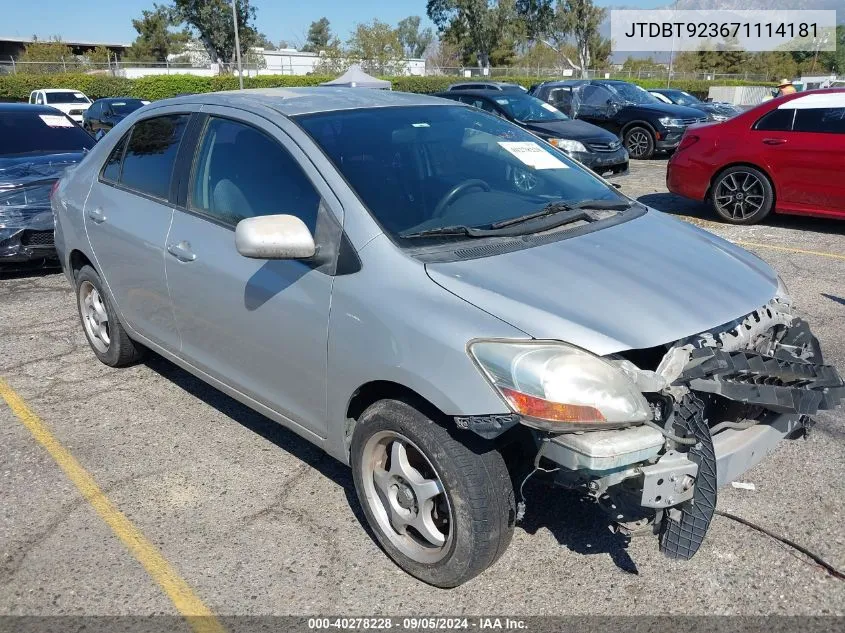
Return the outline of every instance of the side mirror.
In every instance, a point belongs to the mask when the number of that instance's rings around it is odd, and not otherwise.
[[[312,234],[302,220],[292,215],[269,215],[249,218],[242,220],[237,224],[235,232],[235,244],[238,252],[244,257],[260,259],[303,259],[313,257],[317,251]]]

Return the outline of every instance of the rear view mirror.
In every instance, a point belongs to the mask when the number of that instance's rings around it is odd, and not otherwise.
[[[242,220],[237,224],[235,232],[235,243],[238,252],[245,257],[260,259],[303,259],[315,256],[316,248],[312,234],[302,220],[292,215],[269,215],[249,218]]]

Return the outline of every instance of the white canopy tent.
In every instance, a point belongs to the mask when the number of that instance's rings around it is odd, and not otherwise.
[[[392,86],[391,82],[373,77],[362,70],[360,66],[356,64],[349,67],[346,72],[336,79],[320,84],[326,86],[381,89],[391,90]]]

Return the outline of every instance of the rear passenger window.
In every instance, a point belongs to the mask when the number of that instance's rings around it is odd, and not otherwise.
[[[797,109],[796,112],[794,126],[794,131],[818,133],[824,133],[845,134],[845,107],[840,108],[823,108]]]
[[[261,131],[246,124],[222,118],[211,117],[204,132],[195,163],[190,207],[227,224],[234,225],[246,218],[265,215],[288,214],[299,217],[314,233],[321,198],[297,162],[277,141]]]
[[[123,163],[120,183],[129,188],[162,199],[167,199],[169,191],[172,173],[180,141],[189,118],[188,114],[180,114],[157,117],[144,120],[136,124],[132,129]]]
[[[120,177],[120,168],[122,159],[128,136],[128,133],[120,140],[112,151],[103,168],[102,175],[102,179],[114,182],[118,182]]]
[[[791,131],[795,113],[795,109],[784,109],[778,108],[771,111],[758,120],[754,127],[755,130],[762,131]]]

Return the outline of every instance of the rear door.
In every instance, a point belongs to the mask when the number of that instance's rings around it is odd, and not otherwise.
[[[173,174],[177,153],[190,119],[190,113],[165,109],[155,115],[137,122],[115,147],[91,190],[84,209],[85,226],[100,273],[106,282],[125,323],[138,333],[163,347],[176,351],[180,346],[165,276],[164,248],[173,213],[172,199],[176,189]]]
[[[258,116],[239,111],[235,120],[230,109],[205,106],[202,113],[208,113],[196,153],[183,204],[175,213],[167,244],[166,269],[182,343],[181,356],[193,365],[286,418],[324,438],[326,430],[326,390],[328,325],[334,258],[340,238],[342,217],[339,204],[307,157],[278,127]],[[241,218],[274,214],[293,214],[303,220],[313,234],[319,251],[328,255],[316,261],[248,259],[236,252],[234,230]]]
[[[810,94],[787,102],[763,116],[750,131],[752,150],[760,156],[774,182],[778,209],[800,213],[818,212],[845,213],[845,180],[841,177],[845,170],[845,95]],[[841,103],[828,103],[820,107],[819,97],[838,97]]]

